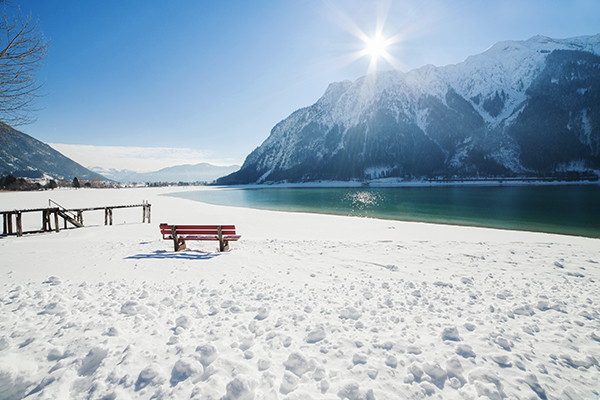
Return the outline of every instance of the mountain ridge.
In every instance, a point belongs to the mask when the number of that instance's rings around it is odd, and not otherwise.
[[[0,176],[11,174],[21,176],[41,178],[45,174],[53,178],[70,180],[76,177],[86,179],[98,178],[105,179],[104,177],[86,168],[60,153],[48,145],[28,135],[0,122],[0,140],[3,144],[0,148]]]
[[[219,166],[207,163],[200,163],[196,164],[185,164],[168,167],[155,171],[139,173],[140,172],[132,172],[118,180],[123,183],[144,182],[211,182],[218,178],[233,172],[239,169],[239,165]]]
[[[412,179],[435,176],[513,176],[523,174],[548,174],[578,163],[584,169],[600,171],[599,151],[595,144],[600,140],[600,87],[596,77],[600,62],[600,34],[566,39],[553,39],[539,35],[524,41],[508,41],[496,43],[482,53],[471,56],[461,63],[440,67],[428,65],[407,72],[395,71],[378,72],[358,78],[355,82],[345,81],[330,84],[322,97],[310,106],[297,110],[276,125],[267,139],[247,157],[239,171],[216,181],[221,184],[256,183],[272,181],[349,180],[373,179],[390,176]],[[552,140],[569,144],[570,156],[564,157],[548,147],[549,154],[539,154],[534,138],[543,142],[547,109],[555,109],[561,131],[552,128]],[[563,96],[549,99],[546,93],[551,89]],[[580,138],[587,143],[587,150],[573,142]],[[548,160],[542,164],[536,158],[547,156]],[[570,106],[563,101],[567,96],[574,103]]]

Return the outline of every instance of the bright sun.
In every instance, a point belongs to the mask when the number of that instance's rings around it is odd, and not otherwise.
[[[378,59],[378,58],[386,55],[387,42],[381,35],[377,35],[374,37],[366,39],[366,46],[365,51],[370,56],[373,61]]]

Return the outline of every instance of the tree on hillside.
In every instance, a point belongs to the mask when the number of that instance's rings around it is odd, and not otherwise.
[[[58,187],[58,186],[57,182],[53,179],[46,184],[45,188],[48,189],[54,189]]]
[[[31,15],[27,16],[22,14],[20,9],[12,6],[6,1],[0,1],[0,5],[3,9],[0,16],[0,121],[13,127],[34,122],[36,109],[34,103],[35,99],[40,96],[39,92],[43,84],[38,81],[37,74],[42,66],[42,62],[48,49],[48,43],[38,26],[38,21],[33,21]],[[0,132],[0,139],[7,134]]]

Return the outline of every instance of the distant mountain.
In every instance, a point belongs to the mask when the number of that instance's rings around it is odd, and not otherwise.
[[[429,65],[404,73],[398,71],[380,72],[363,77],[354,82],[346,81],[331,84],[322,97],[313,105],[296,111],[275,126],[264,143],[249,155],[239,171],[218,180],[220,184],[260,183],[269,181],[358,180],[391,177],[418,179],[425,177],[493,177],[553,174],[570,171],[600,174],[600,34],[561,40],[538,36],[525,41],[499,42],[483,53],[468,58],[462,63],[441,67]]]
[[[193,165],[182,165],[165,168],[155,172],[139,173],[134,172],[121,177],[119,181],[124,183],[141,182],[211,182],[223,176],[230,174],[239,169],[239,165],[225,166],[217,166],[206,163],[201,163]]]
[[[39,178],[45,175],[48,175],[54,178],[63,178],[67,180],[71,180],[75,177],[86,179],[99,178],[106,179],[100,175],[87,169],[74,161],[66,157],[46,144],[28,135],[14,129],[5,124],[0,122],[0,175],[5,175],[12,174],[19,177]]]
[[[125,169],[121,170],[118,170],[114,168],[105,168],[95,166],[97,167],[89,167],[90,170],[103,176],[113,181],[118,182],[122,182],[122,179],[132,174],[137,173],[134,171]]]

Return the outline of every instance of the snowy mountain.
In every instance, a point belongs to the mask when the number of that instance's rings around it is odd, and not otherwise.
[[[104,179],[104,177],[96,173],[89,170],[55,150],[48,145],[28,135],[14,129],[0,122],[0,176],[11,174],[19,177],[40,178],[45,175],[55,178],[62,178],[70,180],[76,177],[85,179],[89,179],[97,177]]]
[[[96,166],[92,167],[87,167],[92,171],[101,175],[113,181],[118,182],[122,182],[122,179],[132,174],[136,173],[135,171],[126,169],[107,168]]]
[[[501,42],[459,64],[440,67],[429,65],[405,73],[398,71],[380,72],[362,77],[354,82],[346,81],[331,84],[321,98],[313,105],[296,111],[274,127],[265,142],[247,157],[240,171],[218,180],[222,184],[281,181],[376,179],[389,176],[410,179],[435,176],[486,177],[557,174],[572,171],[600,174],[600,34],[560,40],[537,36],[525,41]]]
[[[143,182],[211,182],[218,178],[239,170],[239,165],[225,166],[217,166],[206,163],[201,163],[193,165],[181,165],[164,168],[158,171],[143,173],[132,172],[118,179],[122,183]]]

